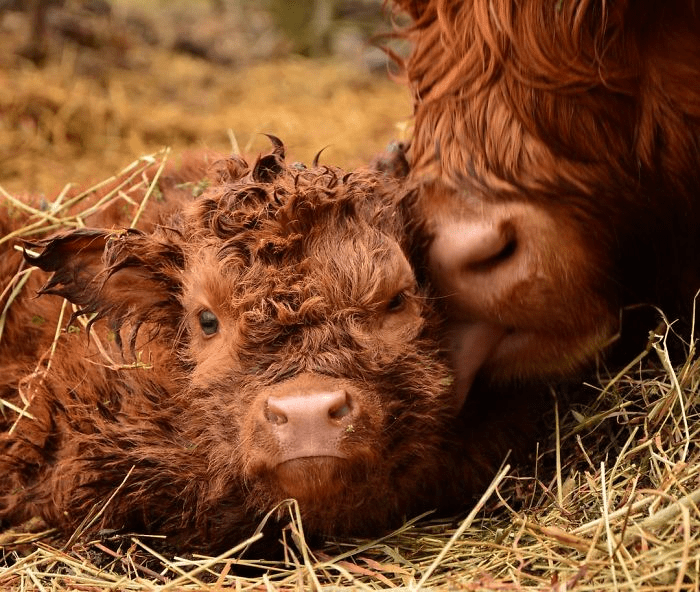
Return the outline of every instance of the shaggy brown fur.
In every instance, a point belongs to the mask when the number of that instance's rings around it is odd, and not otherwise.
[[[27,289],[12,306],[0,364],[3,399],[27,411],[22,417],[6,406],[0,417],[0,519],[13,524],[36,515],[67,531],[96,515],[92,528],[124,528],[171,534],[175,542],[216,550],[250,534],[262,516],[288,497],[298,498],[306,530],[313,533],[376,533],[421,509],[456,507],[487,480],[521,432],[488,433],[502,421],[512,421],[508,412],[479,423],[480,409],[467,407],[459,417],[440,343],[438,321],[405,256],[408,238],[402,204],[410,199],[393,178],[370,170],[344,174],[336,169],[284,164],[281,143],[252,167],[236,157],[218,163],[213,185],[198,198],[163,191],[166,215],[147,231],[77,229],[31,244],[39,253],[26,259],[43,270],[32,275],[46,282],[37,301]],[[36,361],[46,350],[55,326],[59,299],[61,295],[79,307],[77,315],[95,315],[89,340],[74,317],[51,359],[51,369]],[[46,321],[41,325],[30,324],[36,310]],[[19,263],[5,267],[5,283]],[[321,420],[306,413],[305,409],[320,409]],[[340,401],[324,408],[327,398]]]
[[[422,184],[418,216],[426,220],[429,238],[428,263],[436,285],[448,299],[448,311],[458,328],[454,339],[472,351],[484,347],[482,373],[496,379],[569,375],[595,356],[619,330],[620,310],[631,304],[660,305],[671,319],[687,314],[700,281],[700,11],[695,1],[552,0],[394,0],[415,19],[405,35],[414,45],[404,67],[415,101],[415,128],[409,153],[413,177]],[[478,325],[488,336],[483,347],[463,335]]]

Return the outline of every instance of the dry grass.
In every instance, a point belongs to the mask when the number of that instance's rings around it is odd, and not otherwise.
[[[142,155],[169,146],[177,153],[201,147],[228,153],[232,147],[227,130],[234,129],[242,150],[249,154],[267,150],[268,143],[262,132],[275,134],[285,142],[290,158],[307,162],[323,147],[328,147],[323,156],[336,165],[351,168],[366,162],[393,139],[401,138],[412,113],[412,100],[406,88],[391,81],[385,72],[371,73],[358,59],[312,59],[280,53],[262,61],[242,58],[240,63],[224,65],[174,52],[164,44],[148,45],[112,22],[94,25],[102,35],[102,47],[95,50],[66,43],[41,69],[15,54],[27,38],[29,21],[25,19],[14,28],[0,29],[0,168],[0,182],[9,192],[53,195],[69,181],[95,182]],[[173,35],[168,17],[169,2],[151,8],[162,36]],[[212,26],[211,14],[201,27]],[[136,2],[120,0],[119,7]],[[226,33],[235,38],[235,29]]]
[[[166,557],[154,551],[150,539],[131,535],[58,541],[48,533],[6,533],[0,539],[5,547],[6,567],[0,568],[1,589],[44,590],[214,590],[229,586],[242,589],[379,588],[497,590],[697,590],[700,564],[700,497],[697,396],[700,373],[697,360],[689,359],[676,370],[645,377],[638,365],[604,388],[595,404],[562,416],[561,436],[539,459],[538,467],[530,475],[523,471],[516,476],[504,470],[463,521],[410,521],[397,531],[376,541],[331,541],[319,550],[307,547],[294,502],[289,503],[290,526],[282,533],[263,529],[264,535],[284,538],[287,558],[279,561],[253,560],[240,555],[246,541],[218,557]],[[668,353],[662,338],[651,350],[662,361]]]
[[[72,179],[102,179],[107,171],[122,167],[138,155],[170,146],[177,152],[194,148],[208,148],[223,152],[232,150],[226,129],[233,129],[245,153],[266,150],[269,145],[262,132],[273,133],[283,139],[293,159],[310,161],[318,150],[328,145],[326,157],[341,166],[356,167],[404,133],[401,128],[412,112],[407,91],[399,85],[334,61],[322,62],[296,58],[273,64],[262,64],[239,71],[203,64],[185,56],[174,57],[164,53],[153,56],[153,68],[147,72],[125,71],[110,79],[106,89],[97,81],[74,77],[70,56],[43,72],[22,71],[10,83],[0,75],[0,84],[9,91],[0,96],[0,114],[5,113],[5,126],[0,125],[0,169],[5,179],[0,181],[8,190],[50,194]],[[207,88],[213,77],[218,77],[216,88]],[[165,100],[169,92],[177,98]]]
[[[684,346],[669,328],[652,338],[647,350],[618,375],[581,388],[589,392],[586,405],[553,401],[551,439],[542,446],[532,467],[513,470],[505,466],[467,516],[449,520],[412,519],[395,532],[374,541],[329,541],[322,545],[307,545],[295,502],[287,503],[290,525],[280,532],[262,524],[261,532],[217,557],[179,556],[177,550],[158,552],[164,545],[153,537],[106,532],[95,538],[77,532],[67,541],[37,522],[0,534],[0,590],[218,590],[229,586],[239,590],[306,589],[381,589],[388,588],[456,590],[697,590],[700,573],[700,453],[697,446],[700,436],[700,362],[694,347],[694,334]],[[69,214],[66,206],[89,191],[34,213],[34,226],[23,231],[35,233],[59,224],[79,226],[85,213]],[[245,548],[260,535],[284,540],[285,558],[274,560],[248,558]],[[121,177],[141,184],[143,168],[166,155],[140,158]],[[142,205],[131,200],[126,185],[119,185],[106,199],[124,199],[137,217]],[[679,359],[673,359],[670,351],[685,350]]]

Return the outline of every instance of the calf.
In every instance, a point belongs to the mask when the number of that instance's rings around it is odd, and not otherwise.
[[[388,175],[368,170],[344,173],[338,169],[285,164],[282,144],[275,139],[275,150],[250,166],[237,156],[219,163],[214,183],[199,197],[178,200],[151,230],[76,229],[30,243],[25,257],[45,282],[37,302],[26,289],[11,307],[18,310],[1,364],[4,406],[0,444],[0,519],[13,524],[35,515],[67,531],[87,522],[94,528],[125,528],[171,535],[176,542],[213,549],[234,543],[286,498],[297,498],[307,532],[322,534],[375,534],[420,510],[457,507],[489,478],[510,447],[528,430],[518,408],[481,423],[478,409],[458,411],[442,350],[440,322],[408,261],[409,233],[403,210],[413,195]],[[25,348],[18,323],[58,295],[78,307],[54,349],[37,363],[53,335],[57,311],[42,310],[48,322],[31,330],[42,346],[33,358],[27,351],[13,360],[12,350]],[[498,423],[512,414],[523,429],[498,433]],[[87,331],[77,320],[87,316]]]

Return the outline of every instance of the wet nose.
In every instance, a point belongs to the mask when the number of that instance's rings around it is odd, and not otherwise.
[[[480,273],[496,268],[500,264],[506,262],[516,254],[518,244],[514,225],[505,220],[497,224],[481,221],[469,221],[446,226],[437,236],[431,249],[431,254],[440,263],[448,262],[454,271],[458,269],[465,273],[473,274]]]
[[[319,456],[342,456],[339,445],[344,433],[352,430],[352,423],[356,414],[355,406],[345,390],[339,390],[330,392],[304,392],[282,395],[269,395],[265,408],[265,417],[280,445],[283,461],[295,458]]]

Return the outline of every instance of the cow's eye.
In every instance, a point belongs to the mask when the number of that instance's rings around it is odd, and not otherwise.
[[[407,298],[406,292],[403,289],[393,296],[387,305],[387,311],[392,313],[395,312],[400,312],[405,306]]]
[[[201,327],[204,334],[208,336],[212,335],[218,332],[219,324],[218,319],[215,314],[208,310],[205,310],[200,313],[199,318],[199,322]]]

